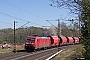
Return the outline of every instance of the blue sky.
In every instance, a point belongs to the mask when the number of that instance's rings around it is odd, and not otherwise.
[[[9,28],[13,28],[13,22],[16,21],[17,23],[16,24],[16,28],[18,28],[23,25],[26,24],[24,27],[34,26],[38,27],[45,26],[51,26],[51,24],[50,24],[45,20],[49,20],[62,19],[68,19],[66,20],[74,18],[73,16],[75,15],[72,15],[68,12],[70,11],[62,8],[63,9],[61,9],[53,7],[49,5],[49,4],[53,3],[49,0],[0,0],[0,29]],[[52,22],[51,20],[51,23],[55,25],[56,26],[57,26],[57,22],[56,21]],[[25,24],[27,23],[27,21],[33,22],[31,23]]]

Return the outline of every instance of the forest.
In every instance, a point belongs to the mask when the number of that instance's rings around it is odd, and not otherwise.
[[[26,37],[32,35],[44,36],[48,36],[51,35],[52,36],[57,35],[57,29],[53,26],[47,27],[49,28],[43,27],[39,27],[29,26],[31,27],[20,28],[16,28],[15,31],[15,36],[16,44],[24,44],[25,42]],[[79,36],[79,28],[77,23],[75,21],[72,25],[72,22],[68,23],[70,24],[67,24],[63,22],[61,22],[60,25],[60,35],[65,36]],[[5,42],[9,43],[14,44],[14,29],[10,28],[5,28],[7,29],[0,29],[0,43],[3,44],[1,43]],[[57,26],[56,25],[56,27],[57,27]]]

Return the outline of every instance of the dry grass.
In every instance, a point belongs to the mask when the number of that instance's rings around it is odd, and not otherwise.
[[[78,45],[78,46],[72,48],[66,49],[68,50],[63,50],[62,52],[52,59],[53,60],[75,60],[73,59],[82,57],[83,48],[82,45]]]
[[[9,53],[13,53],[11,52],[15,49],[13,48],[6,48],[4,49],[0,48],[0,55]],[[20,46],[16,46],[16,50],[24,50],[24,47]]]
[[[12,51],[12,49],[1,49],[0,47],[0,55],[3,54],[11,53]]]

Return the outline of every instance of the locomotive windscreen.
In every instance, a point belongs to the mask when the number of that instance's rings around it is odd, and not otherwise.
[[[27,38],[27,40],[34,41],[36,39],[34,38]]]

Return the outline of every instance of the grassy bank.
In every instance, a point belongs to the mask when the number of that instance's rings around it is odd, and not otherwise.
[[[80,44],[74,47],[66,49],[68,50],[63,50],[62,52],[52,59],[53,60],[77,60],[75,59],[83,57],[82,54],[82,53],[84,50],[82,45]]]
[[[12,49],[1,49],[0,47],[0,55],[10,53],[12,52]]]
[[[1,49],[0,47],[0,55],[6,54],[13,53],[13,50],[15,49]],[[17,48],[16,51],[23,50],[25,49],[23,48]]]

